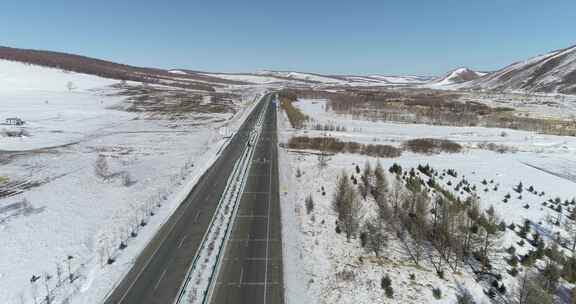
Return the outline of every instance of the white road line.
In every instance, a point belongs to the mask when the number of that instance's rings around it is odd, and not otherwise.
[[[241,270],[239,282],[238,286],[239,284],[239,286],[242,285],[243,277],[243,268],[242,266]]]
[[[154,289],[155,291],[158,287],[166,272],[166,268],[162,273],[160,277],[154,287]]]
[[[178,248],[182,248],[180,247],[182,246],[184,242],[187,237],[188,236],[184,236],[179,243]]]

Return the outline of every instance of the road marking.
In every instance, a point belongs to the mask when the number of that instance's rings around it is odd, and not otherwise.
[[[243,274],[244,270],[243,272],[243,267],[241,267],[241,271],[240,275],[239,284],[238,284],[239,286],[242,285],[243,278]]]
[[[268,285],[280,285],[280,283],[278,282],[267,282],[269,283],[263,282],[243,282],[239,285],[246,286],[262,286],[267,284]],[[220,285],[224,285],[233,286],[235,285],[238,286],[239,284],[235,282],[224,282],[220,281],[220,282],[216,284]]]
[[[186,197],[180,206],[183,206],[177,208],[174,213],[178,212],[181,207],[182,211],[175,220],[175,221],[170,227],[167,232],[160,241],[159,246],[155,248],[152,254],[146,261],[144,265],[136,275],[136,276],[129,285],[129,286],[124,292],[118,303],[122,303],[128,294],[139,279],[142,274],[156,255],[168,237],[184,216],[186,209],[189,208],[193,201],[188,199],[190,197]],[[192,189],[189,193],[189,195],[197,189],[204,187],[206,181],[216,174],[216,170],[212,169],[216,167],[217,161],[215,161],[201,175]],[[241,125],[241,129],[249,124],[253,122],[253,117],[248,124],[246,121]],[[155,233],[159,233],[164,226],[158,231]],[[255,112],[251,112],[250,115],[254,115]],[[237,136],[233,140],[238,141]],[[174,214],[167,219],[170,220]],[[114,290],[120,286],[121,285],[117,285]]]
[[[155,291],[158,287],[166,272],[166,268],[162,273],[160,277],[154,287],[154,289]]]
[[[182,248],[181,247],[187,237],[187,235],[183,237],[179,243],[178,248]]]

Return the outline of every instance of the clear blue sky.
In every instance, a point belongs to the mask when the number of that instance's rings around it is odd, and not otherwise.
[[[37,1],[3,1],[0,13],[0,45],[71,52],[130,64],[168,68],[176,67],[215,71],[253,71],[259,69],[297,70],[327,73],[365,73],[434,75],[462,65],[483,70],[495,69],[524,58],[576,44],[576,0],[404,0],[390,1],[382,0],[362,1],[316,0],[252,1],[248,0],[158,1],[139,0],[95,1]]]

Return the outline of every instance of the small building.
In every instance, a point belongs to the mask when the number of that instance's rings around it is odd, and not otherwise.
[[[24,125],[25,122],[21,119],[19,118],[14,117],[10,118],[7,118],[6,120],[6,124],[11,125],[19,126]]]

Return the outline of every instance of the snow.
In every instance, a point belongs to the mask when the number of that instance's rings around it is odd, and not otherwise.
[[[241,158],[237,160],[234,166],[232,174],[228,177],[227,184],[219,202],[215,213],[205,234],[197,254],[187,273],[187,279],[182,287],[182,296],[178,298],[177,303],[205,303],[206,297],[209,299],[216,282],[221,263],[220,259],[225,251],[226,246],[238,212],[240,200],[246,184],[253,156],[255,152],[256,146],[262,132],[262,126],[266,108],[260,112],[260,114],[253,133],[251,132],[249,141],[252,145],[246,146]]]
[[[259,75],[249,74],[232,74],[210,73],[204,73],[204,75],[221,78],[222,79],[237,81],[241,81],[250,83],[255,84],[267,84],[281,82],[282,80],[278,78]]]
[[[243,74],[207,73],[203,74],[229,80],[233,80],[246,82],[254,84],[270,84],[281,85],[286,84],[316,86],[324,87],[337,86],[385,86],[421,84],[427,81],[428,77],[416,76],[392,76],[372,75],[368,76],[346,75],[331,76],[312,73],[297,72],[291,71],[277,71],[263,70],[253,74],[247,73]]]
[[[449,86],[454,84],[466,82],[486,75],[486,73],[481,73],[462,67],[449,72],[443,76],[426,84],[425,86],[433,88],[443,88],[441,87]]]
[[[417,84],[424,83],[427,79],[429,77],[415,76],[391,76],[375,75],[371,75],[367,77],[369,77],[373,79],[383,80],[383,81],[396,84]]]
[[[462,153],[425,155],[406,152],[399,158],[379,159],[355,154],[341,153],[329,157],[328,167],[319,169],[316,155],[280,149],[281,196],[284,248],[285,287],[289,303],[428,303],[454,303],[458,286],[465,286],[478,303],[490,303],[482,290],[485,286],[477,283],[471,271],[465,267],[459,275],[447,271],[445,280],[439,279],[431,265],[424,262],[421,267],[415,267],[408,259],[399,241],[391,235],[390,246],[384,250],[384,258],[378,259],[363,250],[355,239],[348,243],[343,236],[334,233],[335,216],[331,203],[336,179],[344,168],[351,175],[357,164],[362,168],[365,161],[370,161],[374,167],[379,160],[386,169],[396,162],[406,169],[428,164],[439,171],[453,168],[459,173],[459,178],[447,177],[437,182],[454,192],[454,186],[464,175],[471,184],[476,185],[482,210],[494,206],[498,216],[508,224],[521,225],[525,219],[530,219],[548,241],[557,232],[566,237],[566,231],[550,223],[548,218],[556,216],[556,212],[540,204],[545,201],[559,196],[563,201],[576,197],[576,138],[546,135],[516,130],[475,127],[467,128],[367,121],[327,111],[326,100],[302,99],[293,104],[313,119],[311,125],[318,123],[344,127],[346,131],[330,132],[307,129],[296,130],[291,128],[285,117],[279,117],[280,142],[285,142],[292,136],[329,136],[360,143],[388,144],[400,147],[405,140],[416,138],[438,138],[454,140],[465,147]],[[506,273],[507,266],[502,257],[507,255],[503,250],[521,239],[508,229],[504,234],[494,263],[495,269],[501,273],[509,291],[514,288],[517,280]],[[519,152],[502,154],[480,149],[478,144],[492,142],[516,148]],[[390,275],[395,293],[394,299],[387,299],[379,285],[379,281],[384,274]],[[522,199],[513,189],[519,182],[545,192],[543,197],[524,191]],[[313,217],[305,212],[304,201],[307,194],[312,194],[315,202]],[[441,287],[443,295],[441,300],[433,299],[431,287]],[[352,270],[355,279],[345,280],[335,274]],[[531,246],[517,247],[519,253],[525,253]],[[481,183],[485,179],[494,183],[486,187]],[[512,197],[506,204],[503,199],[509,192]],[[326,196],[321,195],[320,187],[326,188]],[[409,278],[410,272],[416,274],[416,281]],[[296,177],[296,170],[302,171],[302,177]],[[363,204],[373,204],[370,199]],[[466,193],[457,195],[467,197]],[[490,188],[486,193],[483,188]]]
[[[173,74],[183,75],[187,75],[188,73],[184,71],[178,70],[170,70],[169,72]]]
[[[264,90],[248,88],[235,93],[244,95],[234,104],[238,111],[235,115],[218,113],[174,121],[121,111],[124,97],[116,95],[119,90],[109,86],[119,81],[0,60],[0,123],[7,117],[18,116],[27,122],[23,127],[30,135],[23,137],[8,137],[0,135],[0,180],[38,183],[14,196],[0,198],[0,257],[0,303],[20,303],[21,296],[25,303],[33,303],[30,276],[50,273],[54,277],[49,284],[51,289],[56,287],[56,264],[65,268],[67,255],[73,256],[71,267],[77,278],[73,284],[66,283],[54,290],[57,302],[67,299],[72,304],[99,303],[130,268],[135,258],[188,193],[198,179],[216,159],[219,152],[228,142],[221,131],[226,128],[228,135],[237,130]],[[155,215],[147,219],[149,224],[140,228],[137,238],[129,238],[127,249],[118,250],[119,241],[132,225],[136,216],[140,217],[150,208],[155,209]],[[94,165],[99,154],[106,158],[112,178],[107,179],[96,177]],[[24,201],[30,202],[30,208],[18,213],[1,208]],[[111,265],[102,260],[102,251],[113,251],[117,262]],[[44,295],[43,281],[38,283],[38,297]],[[0,129],[14,130],[21,127],[0,125]],[[76,87],[70,92],[66,85],[70,80]],[[130,181],[126,186],[122,176],[130,176]]]
[[[455,85],[454,88],[459,89],[475,88],[486,89],[503,89],[508,91],[519,90],[534,92],[568,92],[575,89],[576,85],[570,76],[576,69],[576,46],[561,50],[555,51],[542,55],[536,56],[520,62],[514,63],[480,79],[465,84]],[[559,57],[564,55],[564,59]]]
[[[64,71],[56,69],[43,67],[4,60],[0,59],[0,92],[40,91],[45,93],[45,91],[62,93],[68,91],[67,83],[70,82],[74,85],[74,91],[87,91],[91,89],[113,84],[118,82],[118,81],[95,76]]]

